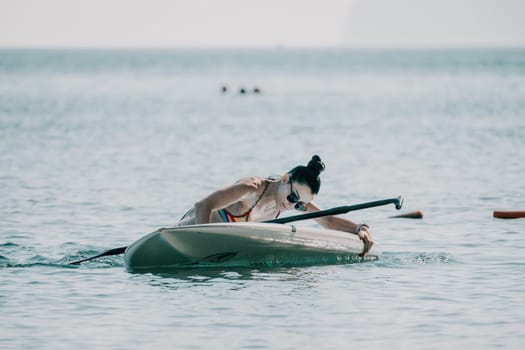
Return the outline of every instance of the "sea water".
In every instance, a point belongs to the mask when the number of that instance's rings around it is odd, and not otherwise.
[[[270,49],[258,50],[0,50],[0,348],[5,349],[200,349],[349,349],[522,349],[525,345],[525,219],[505,220],[492,218],[495,209],[525,210],[525,49],[481,50],[304,50]],[[353,264],[199,269],[144,274],[127,272],[121,256],[102,258],[77,267],[66,263],[127,244],[160,227],[172,226],[194,202],[244,176],[281,174],[306,161],[318,153],[327,164],[317,202],[325,208],[403,195],[406,203],[402,211],[423,210],[423,220],[388,218],[398,213],[392,206],[356,211],[342,216],[369,225],[383,254],[379,260]],[[308,221],[296,224],[316,226]]]

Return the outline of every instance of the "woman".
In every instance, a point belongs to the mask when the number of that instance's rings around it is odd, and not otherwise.
[[[215,192],[198,202],[184,215],[178,225],[188,225],[215,222],[238,222],[253,221],[257,222],[277,218],[282,211],[294,209],[309,212],[322,210],[312,202],[314,196],[318,194],[320,187],[320,180],[319,176],[325,167],[319,156],[314,155],[307,166],[297,166],[279,178],[248,177]],[[325,228],[357,234],[364,243],[363,255],[367,253],[374,243],[367,225],[360,225],[339,217],[331,216],[327,216],[314,219]]]

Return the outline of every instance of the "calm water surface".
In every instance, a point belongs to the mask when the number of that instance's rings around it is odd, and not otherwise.
[[[0,51],[0,342],[1,349],[125,349],[148,348],[204,349],[230,348],[295,349],[299,348],[438,349],[522,349],[525,345],[525,220],[493,220],[493,209],[525,209],[525,50],[513,50],[413,51],[283,50],[147,51]],[[406,211],[423,210],[424,220],[389,219],[396,213],[391,206],[345,214],[352,220],[369,223],[383,253],[380,260],[357,264],[235,269],[192,269],[162,273],[127,273],[121,257],[110,257],[71,268],[67,262],[130,243],[155,229],[173,225],[191,204],[213,190],[243,176],[280,174],[309,160],[312,154],[320,154],[327,165],[318,201],[324,208],[404,195]],[[243,86],[249,94],[237,93]]]

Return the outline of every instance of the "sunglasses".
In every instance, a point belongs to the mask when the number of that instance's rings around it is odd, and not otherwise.
[[[302,202],[299,201],[299,195],[295,192],[293,191],[292,182],[290,182],[290,193],[287,197],[288,202],[292,204],[295,204],[295,209],[303,211],[307,210],[306,209],[306,203]]]

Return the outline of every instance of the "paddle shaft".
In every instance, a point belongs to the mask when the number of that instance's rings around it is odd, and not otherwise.
[[[322,210],[303,214],[264,221],[266,223],[286,223],[294,221],[304,220],[326,216],[330,215],[334,215],[343,214],[352,211],[358,210],[391,204],[395,204],[396,209],[401,209],[403,201],[404,200],[400,197],[362,203],[354,205],[337,207],[330,209]]]
[[[290,222],[310,219],[324,216],[341,214],[357,210],[369,208],[391,204],[395,204],[396,209],[401,209],[403,201],[402,197],[400,195],[399,197],[362,203],[354,205],[337,207],[299,215],[264,221],[266,223],[279,223],[281,224]],[[127,247],[120,247],[118,248],[114,248],[96,256],[91,257],[70,263],[72,265],[77,265],[81,263],[105,256],[109,256],[123,254]]]

